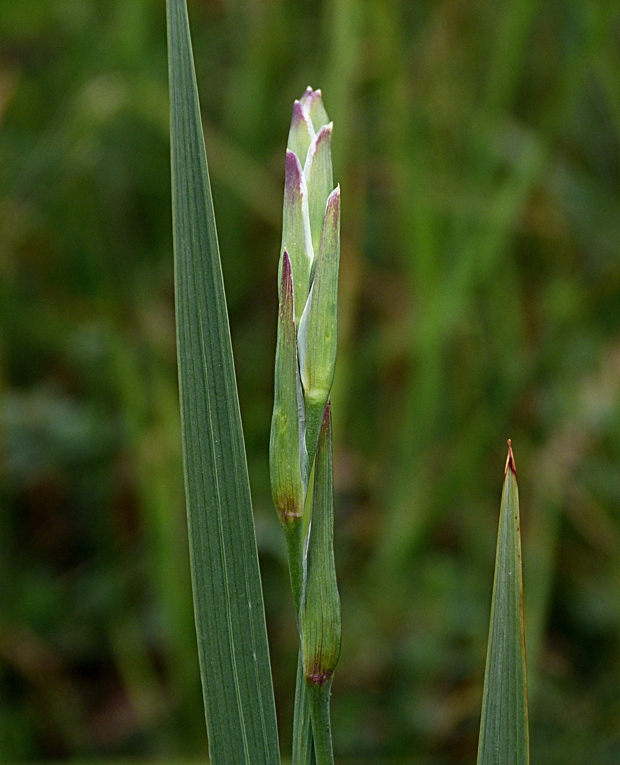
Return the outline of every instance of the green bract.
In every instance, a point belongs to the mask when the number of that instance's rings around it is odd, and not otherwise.
[[[327,199],[321,240],[312,285],[301,319],[299,333],[299,354],[301,375],[306,407],[306,447],[310,455],[314,454],[323,415],[333,381],[337,347],[337,302],[340,247],[340,190],[338,186]]]
[[[298,408],[298,384],[297,343],[295,326],[294,297],[291,264],[288,253],[284,250],[281,274],[280,303],[277,335],[274,404],[270,442],[270,469],[273,500],[283,526],[289,526],[302,519],[305,494],[301,473],[299,413]]]

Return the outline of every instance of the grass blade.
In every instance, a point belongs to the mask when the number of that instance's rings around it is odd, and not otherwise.
[[[279,757],[276,717],[244,444],[236,387],[227,312],[201,122],[185,0],[167,0],[171,121],[172,189],[178,355],[185,479],[196,625],[211,761],[213,765],[278,765]]]
[[[527,696],[527,683],[523,613],[523,593],[518,486],[516,468],[510,441],[502,495],[492,601],[489,640],[484,685],[478,757],[478,765],[529,765],[529,738]]]

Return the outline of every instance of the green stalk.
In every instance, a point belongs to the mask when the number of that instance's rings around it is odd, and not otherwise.
[[[300,424],[300,405],[303,401],[299,382],[295,309],[295,289],[304,291],[303,285],[295,284],[291,260],[285,248],[282,254],[280,269],[280,301],[279,305],[274,384],[274,404],[270,440],[270,470],[272,497],[286,538],[291,586],[298,631],[300,635],[299,616],[303,585],[303,514],[307,481],[302,478],[302,456],[305,452]],[[309,710],[305,697],[303,681],[297,684],[295,700],[293,746],[293,765],[313,765],[312,752],[312,736]],[[285,211],[288,203],[285,197]],[[297,253],[298,263],[301,256]]]
[[[314,740],[315,757],[317,765],[333,765],[334,761],[330,715],[330,702],[333,677],[330,677],[322,683],[313,685],[309,690],[308,695]]]
[[[300,646],[298,658],[296,682],[294,716],[292,759],[292,765],[315,765],[316,761],[311,715],[310,698],[304,679],[302,651]]]

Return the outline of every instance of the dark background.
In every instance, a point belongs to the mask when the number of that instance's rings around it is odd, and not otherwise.
[[[499,502],[507,438],[511,436],[519,469],[523,525],[533,764],[609,765],[620,762],[620,15],[617,2],[572,0],[191,0],[190,12],[255,507],[283,752],[289,751],[296,644],[283,541],[270,499],[267,465],[276,317],[276,289],[285,147],[292,102],[309,85],[321,88],[334,125],[335,178],[342,185],[343,213],[339,360],[334,392],[337,561],[343,608],[343,649],[332,698],[335,747],[341,761],[464,765],[475,761]],[[156,0],[0,0],[0,762],[133,757],[179,761],[205,757],[206,750],[188,581],[175,363],[164,1]]]

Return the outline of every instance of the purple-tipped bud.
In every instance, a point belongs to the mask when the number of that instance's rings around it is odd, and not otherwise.
[[[313,258],[312,242],[309,219],[308,206],[308,192],[305,178],[298,157],[294,152],[287,150],[283,215],[282,250],[286,250],[290,258],[293,272],[295,294],[296,320],[299,321],[309,290],[310,270]]]
[[[323,126],[329,123],[329,118],[324,107],[322,99],[322,93],[320,89],[313,91],[309,88],[306,92],[308,94],[304,102],[303,101],[304,108],[310,117],[315,131],[317,131]]]
[[[304,170],[308,188],[308,199],[311,235],[314,253],[318,251],[321,238],[323,223],[326,207],[327,199],[334,189],[331,150],[331,143],[333,128],[333,123],[328,123],[319,130],[309,149]]]
[[[315,92],[311,86],[308,86],[303,94],[300,99],[300,102],[304,105],[308,102],[309,98],[310,100]]]
[[[312,123],[311,117],[304,107],[301,101],[295,101],[294,103],[290,130],[288,140],[288,149],[292,151],[296,154],[302,165],[305,163],[308,150],[315,136],[315,130]]]
[[[291,150],[287,149],[286,156],[285,185],[285,195],[291,199],[305,193],[305,181],[300,162],[297,155]]]

